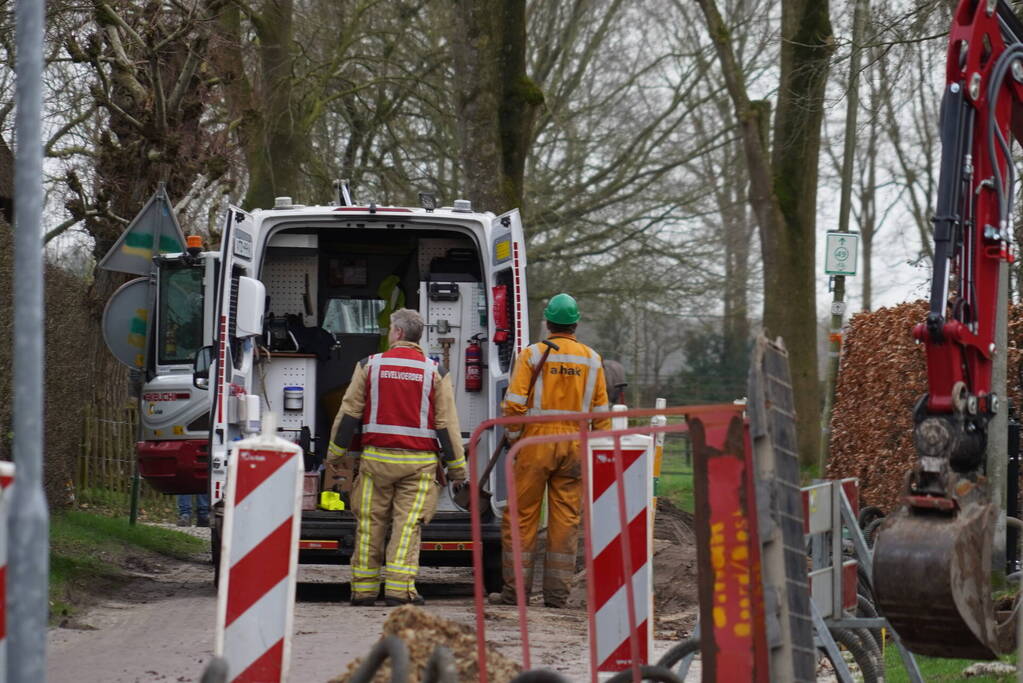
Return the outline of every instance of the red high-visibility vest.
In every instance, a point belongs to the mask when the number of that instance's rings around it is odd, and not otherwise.
[[[366,361],[367,379],[366,401],[362,419],[362,445],[422,451],[437,451],[433,382],[436,365],[415,349],[407,347],[397,347],[383,353],[370,356]]]

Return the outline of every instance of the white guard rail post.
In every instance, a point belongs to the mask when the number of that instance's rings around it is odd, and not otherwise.
[[[595,630],[597,672],[625,671],[633,666],[632,642],[638,641],[638,666],[649,663],[653,638],[652,564],[653,437],[644,435],[620,436],[621,480],[616,476],[615,447],[613,438],[603,437],[589,440],[591,471],[588,494],[585,502],[590,508],[593,576],[587,578],[594,586],[595,603],[587,609],[595,613],[590,622]],[[623,553],[626,535],[631,558],[631,581],[634,598],[634,620],[630,620]],[[623,531],[619,509],[620,486],[623,490],[628,528]],[[613,429],[627,429],[627,418],[613,418]],[[630,621],[634,622],[635,633],[630,632]],[[614,410],[623,410],[625,406],[615,406]]]
[[[301,515],[300,508],[304,467],[301,447],[275,436],[276,422],[269,414],[264,417],[264,434],[237,442],[230,451],[225,499],[215,651],[226,663],[230,683],[285,683],[289,664]]]

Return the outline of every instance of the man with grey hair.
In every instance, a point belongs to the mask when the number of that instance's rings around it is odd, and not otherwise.
[[[451,379],[445,370],[426,357],[418,343],[425,325],[418,311],[401,308],[390,315],[389,350],[358,362],[333,426],[328,461],[335,462],[347,457],[357,429],[361,427],[361,461],[350,499],[357,523],[352,559],[351,604],[357,606],[375,605],[382,580],[387,606],[425,603],[416,590],[421,526],[431,520],[438,500],[438,456],[440,452],[450,480],[463,483],[466,476],[465,460]],[[384,544],[389,527],[391,531],[389,543]]]

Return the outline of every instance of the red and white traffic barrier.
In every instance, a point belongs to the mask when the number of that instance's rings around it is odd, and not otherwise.
[[[8,524],[7,517],[7,502],[10,498],[10,488],[13,482],[15,467],[13,463],[0,460],[0,683],[6,680],[7,660],[7,649],[6,610],[7,596],[6,585]]]
[[[594,438],[589,440],[591,469],[587,502],[591,524],[591,547],[593,572],[589,579],[593,587],[595,617],[592,623],[595,630],[597,672],[614,672],[631,668],[633,661],[632,648],[638,645],[637,662],[641,666],[649,662],[653,637],[652,549],[651,543],[653,488],[653,440],[650,436],[633,434],[620,437],[620,466],[616,464],[615,448],[612,438]],[[628,523],[626,534],[622,533],[620,503],[623,498]],[[627,428],[626,418],[613,418],[615,430]],[[631,572],[631,597],[626,580],[627,572]],[[635,619],[629,619],[630,601]]]
[[[230,451],[225,498],[215,652],[226,660],[230,683],[283,683],[287,678],[295,596],[298,547],[301,522],[301,498],[304,467],[301,447],[274,435],[273,419],[266,419],[264,434],[237,442]]]

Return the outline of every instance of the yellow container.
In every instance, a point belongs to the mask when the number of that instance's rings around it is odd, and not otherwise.
[[[344,510],[345,506],[344,502],[341,498],[339,493],[334,491],[323,491],[320,495],[319,508],[327,510]]]

